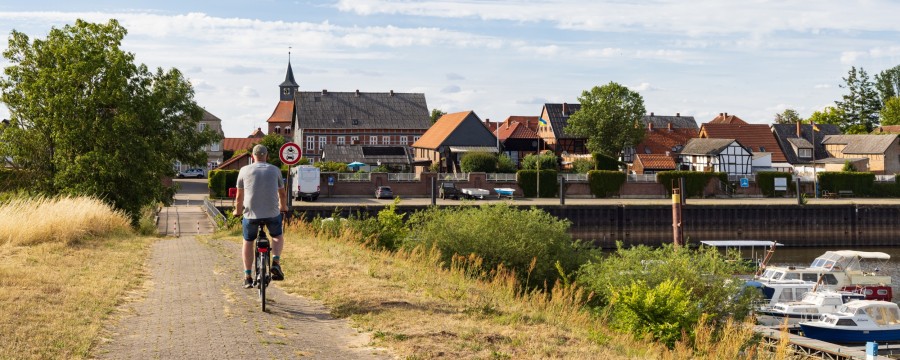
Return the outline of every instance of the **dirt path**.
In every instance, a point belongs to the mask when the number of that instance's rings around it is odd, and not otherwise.
[[[391,359],[387,352],[369,347],[369,335],[352,330],[346,320],[331,319],[326,308],[311,301],[286,294],[276,286],[269,289],[268,313],[261,313],[256,290],[241,288],[239,266],[239,244],[217,240],[198,240],[195,236],[187,235],[182,237],[161,239],[154,244],[149,265],[148,292],[145,299],[126,305],[125,314],[110,330],[111,339],[101,344],[95,353],[98,358],[121,359],[223,359],[250,358],[357,359]],[[186,212],[181,207],[178,212],[183,216]]]

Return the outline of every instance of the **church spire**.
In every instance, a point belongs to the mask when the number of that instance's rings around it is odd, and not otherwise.
[[[290,57],[290,49],[289,52],[289,60],[286,74],[285,79],[279,86],[281,91],[281,95],[280,97],[282,101],[289,101],[293,100],[294,93],[298,90],[299,86],[296,82],[294,76],[292,69]]]

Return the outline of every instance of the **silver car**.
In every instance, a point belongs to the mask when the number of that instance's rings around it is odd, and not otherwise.
[[[205,176],[205,172],[203,169],[197,168],[191,168],[193,169],[188,169],[180,172],[177,176],[179,178],[204,178]]]

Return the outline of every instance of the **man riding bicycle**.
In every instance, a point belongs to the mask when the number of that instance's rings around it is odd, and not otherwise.
[[[271,271],[273,280],[283,280],[284,276],[280,264],[280,257],[284,243],[282,223],[283,215],[287,210],[286,203],[286,192],[280,169],[267,162],[267,148],[263,145],[255,145],[252,151],[253,163],[241,168],[237,180],[237,190],[234,213],[235,217],[243,215],[242,224],[244,241],[242,255],[245,276],[244,283],[244,288],[250,288],[254,286],[250,271],[254,258],[254,249],[253,242],[256,238],[261,224],[266,227],[272,239],[273,247],[273,253]]]

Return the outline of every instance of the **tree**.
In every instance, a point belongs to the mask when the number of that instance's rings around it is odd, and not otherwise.
[[[540,170],[557,170],[558,166],[558,161],[556,156],[551,152],[540,154],[533,154],[527,155],[522,159],[521,164],[521,169],[532,170],[537,170],[538,166],[538,160],[540,160]]]
[[[875,75],[875,86],[879,93],[880,94],[882,103],[886,104],[889,99],[900,96],[900,65],[885,70],[880,73]]]
[[[813,123],[818,124],[828,124],[840,126],[843,121],[843,114],[841,110],[835,107],[831,107],[829,106],[822,110],[813,112],[808,119]]]
[[[617,158],[621,155],[624,149],[637,144],[642,141],[645,131],[641,121],[645,109],[641,95],[615,82],[584,91],[579,98],[581,108],[570,116],[565,130],[571,134],[587,138],[587,148],[593,152],[600,152]]]
[[[134,64],[134,54],[121,50],[120,45],[127,32],[115,19],[102,24],[77,20],[74,25],[51,29],[45,39],[31,39],[23,33],[13,30],[3,55],[9,62],[0,81],[0,100],[10,109],[10,126],[0,134],[0,143],[6,143],[0,158],[11,157],[13,166],[29,178],[30,190],[46,195],[71,194],[95,196],[130,214],[135,223],[143,206],[170,199],[172,190],[163,186],[160,179],[174,176],[173,163],[205,164],[207,157],[202,147],[220,139],[220,135],[210,130],[201,131],[197,128],[204,111],[195,103],[192,87],[177,69],[150,71],[144,64]]]
[[[259,144],[266,146],[268,154],[267,158],[267,162],[279,168],[283,165],[280,159],[279,152],[281,147],[285,142],[285,138],[281,135],[272,133],[265,136],[260,140]]]
[[[430,118],[433,124],[437,122],[439,118],[440,118],[447,113],[438,109],[434,109],[431,111]]]
[[[794,124],[802,121],[803,120],[799,115],[797,111],[793,109],[786,109],[781,113],[777,113],[774,120],[776,124]]]
[[[857,70],[856,67],[851,67],[846,78],[843,78],[845,85],[841,85],[842,88],[848,89],[849,93],[842,96],[842,101],[836,101],[836,107],[842,110],[843,114],[843,120],[841,124],[842,131],[846,133],[869,133],[878,125],[880,112],[882,103],[872,83],[864,69]]]
[[[881,125],[900,125],[900,97],[892,97],[885,102],[881,110]]]
[[[500,154],[497,160],[497,173],[516,173],[517,167],[515,163],[508,155],[504,154]]]
[[[472,172],[479,172],[492,173],[496,171],[498,158],[493,154],[485,152],[469,152],[462,156],[460,160],[460,167],[462,171],[467,173]]]

